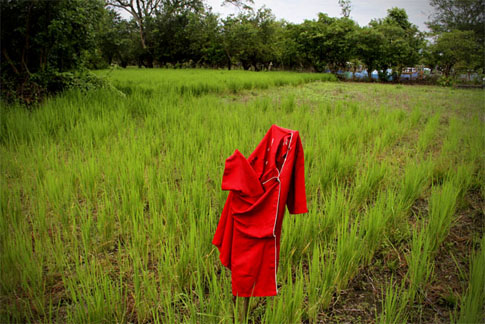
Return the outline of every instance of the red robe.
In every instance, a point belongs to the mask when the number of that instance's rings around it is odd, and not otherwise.
[[[232,271],[232,295],[243,297],[258,296],[273,296],[277,294],[276,274],[279,260],[280,238],[282,223],[286,204],[291,214],[308,213],[305,190],[303,149],[298,131],[289,130],[273,125],[247,160],[237,149],[226,161],[222,184],[222,190],[230,190],[212,243],[218,247],[222,264]]]

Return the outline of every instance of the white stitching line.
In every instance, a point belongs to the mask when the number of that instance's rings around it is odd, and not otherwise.
[[[263,184],[264,184],[270,181],[270,180],[277,179],[279,182],[279,176],[275,176],[277,177],[273,177],[263,182]]]
[[[273,234],[275,245],[275,284],[276,292],[278,295],[277,278],[277,245],[275,231],[277,221],[278,217],[280,198],[281,186],[280,175],[283,170],[286,160],[289,154],[290,147],[292,142],[293,133],[291,133],[290,142],[288,146],[288,149],[280,171],[279,171],[277,167],[276,169],[278,172],[278,176],[273,178],[276,178],[279,184],[278,194],[278,198],[276,210],[276,214],[275,221],[273,229]],[[271,180],[270,178],[268,181]]]

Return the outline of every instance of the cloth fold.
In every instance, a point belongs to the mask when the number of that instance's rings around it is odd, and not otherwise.
[[[221,263],[232,271],[232,291],[234,296],[273,296],[277,294],[277,271],[279,259],[280,238],[282,223],[286,204],[291,214],[308,213],[305,190],[303,146],[298,132],[273,125],[253,152],[247,159],[237,150],[226,160],[221,189],[230,191],[224,207],[212,242],[219,250]]]

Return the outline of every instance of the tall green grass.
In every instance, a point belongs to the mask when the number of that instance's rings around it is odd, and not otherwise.
[[[237,70],[228,72],[223,70],[195,70],[191,69],[175,70],[169,69],[161,71],[157,69],[151,70],[144,70],[143,73],[135,69],[128,69],[124,70],[99,70],[94,72],[98,75],[109,79],[117,89],[126,94],[130,95],[137,92],[143,95],[148,96],[158,93],[162,93],[167,96],[171,97],[178,96],[199,96],[211,93],[236,93],[245,90],[267,89],[273,87],[288,85],[298,85],[309,82],[318,81],[336,81],[336,77],[331,74],[299,73],[289,72],[268,72],[256,73]],[[292,109],[291,96],[285,103],[285,109]]]
[[[460,314],[458,321],[458,323],[478,323],[484,320],[484,315],[483,310],[485,303],[485,252],[484,248],[485,244],[485,236],[482,236],[480,244],[480,248],[475,254],[471,260],[470,275],[468,287],[462,299]]]
[[[441,88],[319,82],[332,78],[321,74],[231,72],[203,70],[119,70],[97,72],[108,76],[122,93],[107,89],[84,93],[72,90],[29,112],[21,107],[0,105],[0,166],[3,172],[0,187],[0,319],[5,322],[191,322],[195,323],[232,322],[234,317],[229,272],[219,263],[217,250],[211,243],[227,193],[219,189],[225,160],[237,148],[249,156],[272,123],[300,131],[305,152],[306,189],[310,213],[284,216],[278,283],[281,287],[278,297],[253,300],[248,322],[320,322],[332,304],[341,302],[341,292],[351,288],[360,271],[375,263],[384,265],[380,251],[387,249],[390,242],[400,248],[409,246],[407,277],[403,284],[393,280],[383,290],[383,322],[402,322],[411,317],[409,304],[419,302],[432,275],[434,257],[456,219],[455,210],[466,205],[466,196],[472,191],[483,190],[484,134],[476,106],[483,100],[478,92],[456,91],[459,100],[449,125],[439,121],[451,114],[443,108],[453,97]],[[396,99],[405,92],[412,93],[407,107],[396,106]],[[462,299],[476,305],[475,291]],[[416,297],[400,300],[399,294],[409,295],[413,290]],[[430,212],[419,206],[424,200]],[[411,287],[408,278],[417,279]]]
[[[407,298],[405,287],[403,285],[404,281],[402,281],[400,286],[394,283],[392,277],[386,289],[385,294],[383,291],[382,308],[381,312],[378,316],[376,322],[381,324],[396,323],[400,323],[407,322],[408,315],[406,313],[406,309],[405,309]]]
[[[445,183],[440,187],[433,187],[431,191],[431,195],[428,202],[429,210],[429,214],[424,218],[422,214],[412,233],[412,239],[410,245],[410,253],[406,256],[408,267],[406,277],[401,285],[401,292],[398,297],[395,289],[388,290],[385,300],[384,307],[385,311],[380,315],[380,321],[386,320],[395,321],[394,315],[399,314],[405,317],[406,311],[410,311],[407,306],[413,306],[414,302],[422,303],[426,295],[427,286],[433,281],[433,274],[435,265],[434,260],[438,250],[447,236],[454,221],[456,221],[455,214],[456,207],[460,193],[466,191],[469,181],[464,178],[464,172],[460,169],[461,171],[452,175],[450,180]],[[409,282],[406,290],[402,289],[405,281]]]

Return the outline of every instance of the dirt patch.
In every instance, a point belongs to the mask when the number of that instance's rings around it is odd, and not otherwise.
[[[363,269],[350,283],[348,288],[339,292],[335,298],[329,309],[323,312],[319,316],[319,322],[326,323],[374,323],[376,314],[378,314],[381,307],[380,298],[381,290],[387,276],[383,267],[374,266],[370,266]]]
[[[479,248],[478,243],[478,239],[482,236],[485,223],[483,211],[484,203],[483,199],[478,191],[468,192],[465,198],[465,206],[458,210],[456,214],[457,218],[456,223],[451,228],[449,234],[441,246],[435,258],[435,263],[433,279],[428,288],[425,295],[425,301],[420,307],[420,312],[411,312],[411,321],[421,323],[440,322],[447,323],[450,321],[450,317],[454,312],[458,313],[460,305],[460,299],[467,287],[470,268],[470,257],[473,251]],[[414,305],[413,310],[419,309],[417,305]]]
[[[412,323],[450,323],[450,316],[459,314],[460,300],[468,285],[469,267],[469,261],[472,251],[478,248],[479,239],[483,234],[485,223],[485,202],[478,190],[469,192],[465,197],[465,203],[456,213],[456,221],[434,259],[434,271],[432,279],[428,284],[425,292],[422,296],[422,302],[409,305],[407,312],[409,316],[408,321]],[[330,308],[319,314],[319,323],[374,323],[381,311],[385,289],[392,277],[394,282],[400,282],[405,276],[407,269],[404,256],[397,255],[394,249],[382,249],[374,258],[370,265],[363,268],[349,284],[348,288],[336,294]],[[413,208],[418,209],[428,208],[419,199]],[[399,250],[405,248],[405,241]]]

